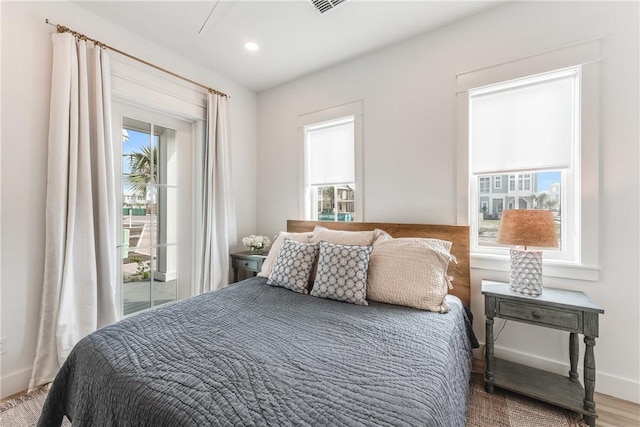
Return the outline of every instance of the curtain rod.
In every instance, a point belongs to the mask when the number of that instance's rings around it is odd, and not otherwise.
[[[80,39],[91,42],[95,45],[105,49],[107,49],[156,69],[207,90],[208,92],[228,98],[230,96],[222,92],[199,83],[195,81],[177,74],[168,70],[146,61],[127,53],[84,35],[61,25],[55,24],[46,19],[45,23],[56,27],[58,33],[69,33]]]

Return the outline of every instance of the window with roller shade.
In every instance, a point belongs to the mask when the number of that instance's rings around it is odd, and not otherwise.
[[[579,242],[578,221],[574,219],[579,217],[579,180],[580,114],[580,67],[574,67],[469,90],[470,206],[470,220],[472,231],[472,250],[477,253],[501,253],[506,250],[495,242],[502,211],[508,209],[547,209],[553,211],[559,238],[559,249],[545,252],[545,257],[577,262]],[[489,185],[492,181],[500,185]]]
[[[354,117],[350,116],[330,121],[304,126],[305,140],[305,169],[307,186],[306,215],[307,219],[329,221],[355,221],[356,215],[355,190],[356,192]]]

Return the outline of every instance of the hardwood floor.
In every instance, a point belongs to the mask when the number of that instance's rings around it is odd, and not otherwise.
[[[596,423],[596,427],[640,426],[640,405],[602,394],[596,393],[595,398],[597,410],[599,417]]]
[[[627,401],[599,393],[595,393],[595,399],[598,416],[596,423],[596,427],[636,427],[640,426],[640,405]],[[473,372],[483,373],[484,369],[484,361],[480,359],[474,358],[472,368]]]

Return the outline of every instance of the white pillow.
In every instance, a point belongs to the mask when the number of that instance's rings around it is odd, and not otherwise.
[[[280,232],[271,246],[267,256],[263,263],[261,270],[257,275],[263,277],[269,277],[275,263],[278,254],[283,245],[285,238],[304,243],[310,243],[313,232],[298,233]]]
[[[375,230],[367,231],[353,231],[331,230],[321,226],[315,226],[311,242],[316,243],[323,241],[333,244],[367,246],[371,246],[376,238],[377,234]]]
[[[379,241],[375,244],[370,258],[368,274],[367,295],[368,300],[406,306],[443,313],[450,311],[445,299],[451,284],[447,272],[449,262],[456,260],[450,253],[452,243],[436,239],[420,238],[397,238]]]

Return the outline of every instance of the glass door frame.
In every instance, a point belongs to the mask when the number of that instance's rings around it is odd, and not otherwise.
[[[177,226],[176,253],[177,258],[176,281],[176,299],[179,300],[193,295],[193,281],[196,276],[195,248],[194,229],[197,225],[196,209],[194,209],[195,179],[197,168],[192,167],[195,157],[194,137],[197,130],[196,123],[187,121],[180,118],[157,112],[138,106],[114,102],[112,118],[114,158],[114,170],[116,185],[116,197],[118,209],[117,234],[117,275],[118,279],[117,296],[119,303],[119,318],[125,317],[124,311],[123,254],[124,246],[123,237],[123,211],[122,207],[124,199],[123,188],[124,183],[122,165],[123,148],[122,139],[123,117],[165,128],[175,130],[176,147],[178,151],[177,178],[177,199],[178,205],[176,222]],[[153,276],[150,279],[149,308],[134,312],[138,313],[154,307],[154,302]],[[152,256],[150,264],[152,267],[154,262]],[[149,272],[153,275],[153,268]],[[153,248],[159,247],[157,243]],[[156,239],[155,234],[151,239]]]

